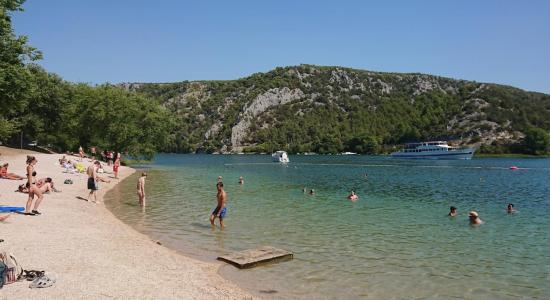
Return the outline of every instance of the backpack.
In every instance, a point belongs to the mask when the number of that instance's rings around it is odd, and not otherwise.
[[[4,284],[9,284],[15,282],[20,279],[23,273],[23,269],[18,263],[14,256],[10,253],[6,252],[0,252],[0,272],[2,276],[0,280]],[[2,265],[4,265],[4,269],[2,272]]]

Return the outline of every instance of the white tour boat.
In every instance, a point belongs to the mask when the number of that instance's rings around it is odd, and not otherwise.
[[[406,144],[405,148],[399,151],[392,153],[391,156],[395,158],[434,159],[471,159],[476,149],[469,147],[456,147],[450,146],[444,141],[428,141],[430,142],[412,143]]]
[[[272,158],[274,162],[287,163],[289,162],[289,158],[286,152],[284,151],[276,151],[276,152],[272,154]]]

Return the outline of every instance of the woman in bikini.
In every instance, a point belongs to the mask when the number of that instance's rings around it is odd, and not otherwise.
[[[37,159],[33,156],[28,156],[26,161],[27,165],[27,182],[29,194],[28,200],[26,206],[25,215],[40,215],[41,213],[37,210],[43,198],[43,195],[41,191],[35,184],[35,180],[36,172],[34,171],[34,167],[37,163]],[[32,203],[35,195],[38,197],[34,205],[34,208],[31,212]]]

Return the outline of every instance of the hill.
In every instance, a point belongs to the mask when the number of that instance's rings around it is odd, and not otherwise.
[[[370,153],[388,152],[396,145],[411,141],[440,139],[451,140],[455,143],[480,146],[482,151],[493,153],[517,151],[526,133],[532,128],[550,129],[550,95],[524,91],[514,87],[469,81],[415,73],[385,73],[339,67],[300,65],[278,68],[265,73],[257,73],[245,78],[226,81],[186,81],[174,83],[127,83],[119,85],[128,90],[145,94],[156,99],[175,114],[177,126],[172,144],[167,151],[180,152],[239,152],[243,151],[266,152],[283,149],[292,152],[337,153],[343,151]]]

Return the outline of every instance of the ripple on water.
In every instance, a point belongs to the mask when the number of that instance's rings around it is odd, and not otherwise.
[[[495,299],[546,298],[550,293],[550,261],[548,232],[550,223],[547,213],[550,208],[549,193],[550,160],[479,159],[461,162],[408,162],[361,156],[349,157],[291,157],[296,166],[285,168],[275,164],[254,164],[270,158],[263,156],[230,156],[173,155],[159,157],[150,170],[147,182],[148,206],[144,212],[138,207],[135,192],[135,176],[124,181],[109,193],[108,207],[125,222],[167,245],[206,260],[213,260],[219,253],[267,245],[293,250],[296,256],[293,261],[240,272],[232,267],[223,267],[221,273],[238,281],[252,290],[273,291],[260,296],[287,298],[348,299],[401,299],[482,298]],[[216,204],[214,187],[218,174],[223,176],[228,196],[227,230],[220,232],[210,228],[208,216]],[[468,210],[477,210],[486,224],[475,228],[467,225]],[[355,189],[361,198],[356,203],[344,198],[350,189]],[[446,216],[450,204],[459,207],[459,216],[451,219]],[[517,205],[518,213],[509,215],[503,210],[509,201]],[[303,187],[316,189],[315,197],[301,193]],[[526,168],[516,173],[507,169],[511,164]],[[236,185],[239,176],[245,176],[245,186]],[[370,179],[363,179],[366,171]]]

